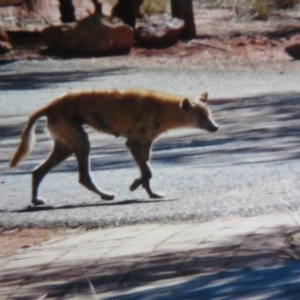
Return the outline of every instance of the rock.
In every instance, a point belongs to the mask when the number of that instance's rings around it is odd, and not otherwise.
[[[138,43],[142,46],[148,47],[159,48],[167,47],[176,43],[178,39],[180,33],[183,28],[184,23],[181,19],[173,18],[169,20],[154,20],[144,21],[139,24],[136,29],[135,36]]]
[[[12,48],[13,48],[11,44],[8,36],[5,32],[0,30],[0,54],[3,54],[8,52],[12,50]]]
[[[65,25],[52,26],[45,28],[42,32],[42,36],[49,50],[62,54],[96,55],[104,55],[124,54],[129,52],[134,40],[134,30],[117,18],[110,18],[97,14],[93,14],[81,20],[76,23]]]
[[[289,55],[295,59],[300,59],[300,35],[297,35],[292,38],[291,38],[285,47],[285,52]]]

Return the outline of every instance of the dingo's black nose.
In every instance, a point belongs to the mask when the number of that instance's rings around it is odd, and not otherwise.
[[[219,129],[219,125],[215,122],[212,122],[208,124],[207,129],[209,132],[215,132]]]

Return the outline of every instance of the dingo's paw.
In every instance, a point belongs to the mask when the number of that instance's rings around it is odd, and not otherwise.
[[[161,192],[155,192],[157,193],[153,192],[148,196],[151,196],[149,197],[153,199],[157,199],[164,198],[165,197],[165,193]]]
[[[101,197],[102,200],[110,201],[114,199],[115,195],[116,194],[105,194],[101,195]]]
[[[40,205],[45,205],[46,203],[46,201],[44,199],[40,198],[34,198],[36,199],[32,199],[32,201],[31,201],[33,205],[37,206]]]

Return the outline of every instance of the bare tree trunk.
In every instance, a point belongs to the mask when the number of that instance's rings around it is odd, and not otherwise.
[[[112,15],[116,16],[121,19],[124,23],[134,28],[135,28],[135,19],[139,12],[139,9],[143,1],[144,0],[119,0],[119,1],[115,6],[113,9]]]
[[[76,20],[75,13],[75,9],[73,5],[72,0],[59,0],[60,6],[59,6],[61,17],[61,21],[64,23],[75,22]]]
[[[180,38],[186,40],[192,39],[196,37],[196,29],[194,21],[194,17],[192,0],[171,0],[172,17],[175,17],[184,20],[185,24],[183,29],[180,35]]]
[[[94,13],[97,14],[102,14],[102,2],[101,4],[96,0],[90,0],[92,1],[94,5],[95,11]]]

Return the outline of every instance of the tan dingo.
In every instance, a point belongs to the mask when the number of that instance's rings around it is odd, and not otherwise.
[[[54,147],[52,152],[45,162],[35,169],[32,174],[32,203],[37,206],[46,203],[38,197],[38,187],[45,175],[53,168],[73,154],[76,156],[79,172],[79,182],[88,189],[98,194],[105,200],[112,200],[115,195],[99,189],[91,180],[89,158],[90,144],[87,135],[82,126],[86,123],[97,130],[117,136],[121,136],[127,139],[126,144],[140,169],[141,177],[135,180],[130,187],[131,192],[142,185],[151,198],[164,198],[164,193],[156,193],[150,188],[151,171],[149,163],[152,143],[161,133],[174,128],[185,127],[201,128],[213,133],[218,130],[218,125],[214,122],[207,104],[207,92],[197,99],[190,99],[181,96],[147,90],[132,90],[124,91],[112,90],[110,91],[103,91],[72,93],[59,98],[45,107],[34,113],[30,118],[22,134],[21,142],[10,162],[10,167],[15,167],[30,151],[35,141],[34,127],[36,121],[43,116],[47,116],[48,126],[54,141]]]

